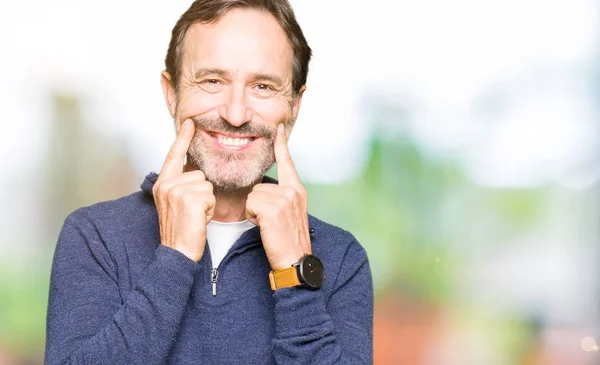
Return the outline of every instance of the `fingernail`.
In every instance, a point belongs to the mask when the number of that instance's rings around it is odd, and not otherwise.
[[[278,132],[280,133],[284,132],[284,124],[282,123],[281,122],[278,126]]]
[[[192,123],[191,119],[186,119],[183,124],[183,128],[189,129],[190,128]]]

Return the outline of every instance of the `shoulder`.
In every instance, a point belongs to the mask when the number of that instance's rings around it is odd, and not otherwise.
[[[147,223],[148,219],[156,215],[153,198],[141,190],[114,200],[101,202],[88,206],[77,209],[67,217],[66,222],[72,224],[91,224],[101,229],[104,228],[114,230],[120,227],[127,227],[131,228],[141,224]]]
[[[117,199],[101,202],[77,209],[67,217],[67,223],[82,223],[86,222],[101,227],[105,227],[113,230],[123,226],[127,226],[131,228],[141,223],[143,225],[147,224],[148,220],[156,217],[156,211],[152,194],[152,188],[158,176],[155,172],[151,172],[145,178],[140,186],[141,190],[135,192]]]
[[[119,266],[127,265],[128,260],[133,257],[138,261],[149,262],[156,247],[159,243],[156,237],[158,233],[158,224],[153,199],[141,190],[118,199],[98,203],[77,209],[66,218],[57,243],[54,257],[55,263],[61,262],[70,267],[76,260],[80,266],[84,264],[90,266],[101,265],[106,273],[116,273]],[[134,257],[127,253],[135,252]]]
[[[309,214],[309,226],[312,232],[311,237],[313,250],[323,255],[329,256],[333,258],[344,259],[348,256],[357,257],[361,257],[367,260],[367,254],[364,248],[352,233],[342,228],[323,221]]]
[[[56,250],[57,254],[66,250],[75,250],[96,256],[101,255],[110,256],[114,259],[127,256],[125,250],[132,249],[139,253],[139,256],[147,257],[157,241],[155,237],[158,232],[158,226],[157,215],[152,196],[148,196],[142,190],[117,199],[98,203],[77,209],[66,218],[58,240]]]

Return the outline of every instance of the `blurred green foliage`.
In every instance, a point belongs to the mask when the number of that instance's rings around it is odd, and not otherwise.
[[[392,142],[379,138],[373,138],[369,161],[363,174],[345,184],[328,186],[306,185],[309,192],[309,208],[312,214],[324,220],[340,226],[352,232],[369,253],[376,290],[394,289],[427,301],[439,301],[443,299],[453,276],[452,267],[444,264],[447,257],[449,232],[444,221],[444,213],[441,209],[447,199],[464,186],[464,177],[452,163],[433,161],[419,151],[416,145],[407,139]]]
[[[0,343],[6,352],[8,348],[12,354],[24,359],[38,359],[43,351],[45,340],[45,324],[48,296],[51,257],[52,253],[49,247],[40,246],[36,251],[23,251],[1,257],[0,262],[1,271],[0,280]]]

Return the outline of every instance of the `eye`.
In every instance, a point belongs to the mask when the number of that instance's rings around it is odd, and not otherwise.
[[[200,86],[205,90],[212,93],[222,91],[223,89],[224,83],[217,79],[207,79],[200,82]]]
[[[259,96],[267,97],[272,95],[273,94],[275,90],[271,85],[265,84],[256,84],[253,88],[256,94]]]

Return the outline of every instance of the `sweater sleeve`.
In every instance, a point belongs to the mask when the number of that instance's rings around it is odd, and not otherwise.
[[[194,272],[199,269],[196,263],[177,251],[161,245],[156,249],[154,259],[146,269],[144,276],[127,296],[122,298],[117,282],[118,270],[105,245],[93,224],[80,213],[75,212],[66,219],[59,237],[53,258],[48,305],[45,364],[125,364],[160,364],[165,362],[176,337],[193,283]]]
[[[275,317],[276,321],[275,336],[272,342],[273,354],[277,364],[372,364],[373,301],[372,279],[367,254],[361,246],[355,243],[347,251],[337,277],[332,277],[335,281],[331,297],[327,303],[321,291],[313,291],[303,288],[283,288],[274,292],[275,302]]]

